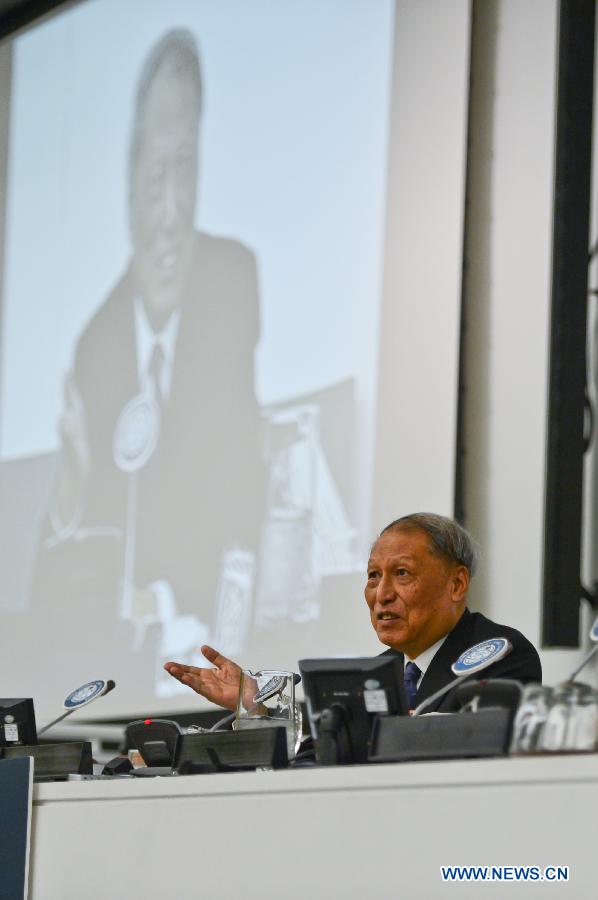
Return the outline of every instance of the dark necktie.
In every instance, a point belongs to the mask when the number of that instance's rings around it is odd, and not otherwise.
[[[421,675],[421,671],[415,663],[409,660],[406,665],[404,671],[404,681],[410,711],[416,707],[415,699],[417,691],[417,684]]]
[[[148,371],[154,391],[154,396],[157,403],[161,405],[163,399],[162,380],[165,361],[165,356],[160,342],[155,343],[151,358]]]

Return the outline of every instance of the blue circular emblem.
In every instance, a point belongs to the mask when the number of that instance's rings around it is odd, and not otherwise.
[[[102,693],[106,686],[105,680],[96,680],[87,683],[79,687],[68,695],[65,700],[63,705],[65,709],[75,709],[88,703]]]
[[[590,633],[590,637],[592,641],[598,641],[598,619],[597,617],[593,624]]]
[[[464,652],[451,667],[454,674],[458,676],[472,673],[485,668],[494,662],[504,657],[511,649],[511,644],[506,638],[500,637],[486,640],[475,645]]]
[[[287,674],[283,674],[279,675],[275,675],[264,684],[253,697],[253,703],[255,704],[263,702],[272,697],[283,689],[287,681]]]

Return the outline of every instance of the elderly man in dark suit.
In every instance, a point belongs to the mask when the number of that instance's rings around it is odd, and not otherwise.
[[[450,666],[464,650],[488,638],[505,636],[514,648],[509,655],[484,670],[484,678],[507,678],[527,682],[540,682],[542,675],[539,656],[532,644],[516,629],[495,623],[479,613],[471,613],[466,606],[467,591],[478,562],[478,548],[470,535],[453,520],[431,513],[419,513],[406,516],[391,523],[382,531],[372,548],[368,564],[365,596],[373,626],[380,641],[389,648],[385,653],[398,655],[403,663],[405,691],[411,709],[454,679]],[[203,647],[202,652],[215,666],[210,670],[167,662],[164,667],[171,675],[214,702],[233,710],[236,704],[240,671],[238,666],[210,647]],[[450,708],[450,692],[429,707],[428,711]]]
[[[484,678],[511,678],[522,682],[541,681],[541,666],[538,654],[532,644],[517,630],[495,623],[479,613],[471,613],[466,606],[467,591],[478,562],[478,548],[468,533],[454,521],[436,515],[421,513],[404,517],[393,522],[383,530],[371,550],[365,594],[373,626],[381,642],[391,648],[385,653],[399,656],[404,664],[405,687],[410,707],[416,706],[452,680],[451,664],[470,646],[493,637],[507,637],[513,648],[511,654],[484,670]],[[449,708],[451,698],[447,695],[429,707],[429,711]]]

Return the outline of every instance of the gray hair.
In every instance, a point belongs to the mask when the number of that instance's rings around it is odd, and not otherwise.
[[[151,49],[143,64],[138,82],[130,144],[130,165],[132,165],[137,155],[140,139],[140,128],[150,88],[156,76],[162,68],[167,66],[174,74],[185,77],[193,87],[197,98],[197,114],[199,119],[202,103],[203,88],[198,49],[194,38],[190,31],[180,28],[166,32]]]
[[[426,533],[430,540],[430,547],[431,551],[453,562],[466,567],[473,578],[475,574],[480,560],[480,547],[470,534],[454,520],[434,513],[414,513],[395,520],[385,527],[380,533],[380,537],[390,531],[403,531],[420,530]]]

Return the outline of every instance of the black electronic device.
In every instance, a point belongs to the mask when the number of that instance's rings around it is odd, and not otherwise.
[[[147,767],[173,767],[178,743],[183,732],[178,723],[170,720],[147,718],[129,723],[126,728],[126,747],[138,749]]]
[[[8,747],[26,745],[32,745],[37,743],[37,735],[33,700],[29,698],[0,699],[0,747]]]
[[[66,780],[69,775],[77,774],[86,775],[93,775],[93,762],[90,742],[64,742],[59,744],[43,744],[14,746],[6,747],[0,750],[0,757],[8,759],[17,757],[30,756],[34,757],[34,781]]]
[[[470,712],[421,716],[417,717],[401,716],[382,717],[375,722],[372,738],[372,744],[369,762],[393,762],[503,756],[508,753],[511,731],[512,718],[509,709],[492,707]]]
[[[453,688],[451,708],[441,715],[426,715],[411,717],[389,717],[375,723],[370,761],[376,762],[501,756],[507,754],[510,745],[513,722],[522,694],[521,682],[510,679],[467,681]]]
[[[182,774],[240,771],[266,767],[276,769],[288,767],[287,732],[286,727],[273,724],[272,726],[246,730],[200,733],[183,735],[179,741],[175,763],[175,768]]]
[[[380,715],[406,715],[408,707],[403,685],[402,660],[397,656],[383,655],[375,657],[316,659],[307,659],[299,661],[299,668],[302,676],[310,726],[315,740],[317,761],[322,765],[366,763],[370,749],[373,721]]]
[[[102,770],[102,776],[108,776],[125,775],[130,773],[134,767],[131,762],[126,756],[117,756],[108,761],[104,766]]]
[[[522,686],[519,681],[512,679],[500,679],[486,680],[482,679],[478,681],[468,681],[456,687],[454,691],[455,710],[468,710],[474,712],[482,709],[493,708],[499,708],[508,710],[510,714],[511,724],[514,719],[522,697]]]

